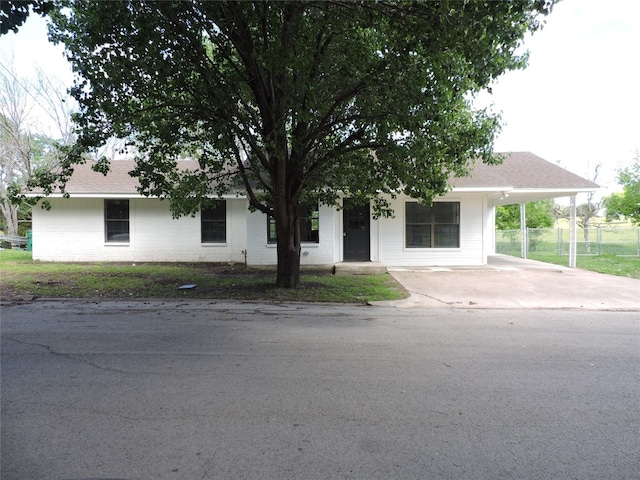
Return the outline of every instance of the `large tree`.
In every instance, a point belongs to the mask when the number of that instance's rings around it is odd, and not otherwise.
[[[338,205],[342,196],[372,204],[375,215],[391,213],[381,194],[405,193],[428,202],[448,189],[447,178],[467,173],[469,159],[493,162],[492,143],[500,122],[495,114],[472,108],[473,95],[507,70],[525,67],[527,55],[517,52],[526,34],[541,27],[541,17],[549,13],[555,0],[483,1],[291,1],[269,2],[227,1],[98,2],[71,0],[59,3],[53,17],[52,40],[64,43],[78,79],[72,93],[81,105],[79,142],[56,178],[63,183],[84,149],[96,148],[109,136],[127,137],[137,153],[135,175],[139,177],[143,194],[170,198],[174,215],[192,214],[209,198],[240,185],[246,190],[251,207],[275,218],[277,242],[277,286],[294,287],[299,283],[300,249],[298,206],[303,200]],[[200,171],[179,172],[176,159],[187,156],[199,159]]]
[[[30,218],[30,206],[11,192],[20,191],[25,187],[38,169],[48,172],[58,161],[57,146],[73,144],[74,139],[71,118],[72,103],[56,79],[38,70],[36,79],[20,76],[14,67],[13,60],[0,59],[0,222],[1,228],[11,235],[17,235],[25,232],[19,232],[19,212]]]
[[[626,218],[634,224],[640,224],[640,151],[636,151],[634,160],[629,166],[623,169],[618,172],[618,182],[623,188],[622,192],[616,192],[605,198],[603,202],[606,212],[607,219],[618,219],[622,217]]]
[[[6,34],[12,31],[16,33],[21,25],[26,21],[31,11],[43,15],[53,8],[53,2],[48,0],[2,0],[0,3],[0,35]]]

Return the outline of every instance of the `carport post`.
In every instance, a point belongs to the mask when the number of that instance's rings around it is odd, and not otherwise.
[[[569,268],[575,268],[576,266],[576,205],[576,196],[574,195],[570,197],[570,227],[569,250]]]
[[[526,208],[525,203],[520,203],[520,218],[521,240],[521,258],[528,258],[528,244],[526,220]]]

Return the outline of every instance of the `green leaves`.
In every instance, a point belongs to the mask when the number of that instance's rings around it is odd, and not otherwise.
[[[99,2],[60,0],[53,15],[52,39],[64,43],[78,80],[72,93],[81,106],[79,145],[92,150],[111,136],[127,138],[139,153],[137,170],[144,194],[170,198],[175,215],[192,213],[199,202],[239,185],[229,179],[235,173],[248,193],[251,207],[276,216],[276,224],[291,230],[279,238],[294,238],[294,221],[279,218],[295,211],[300,198],[313,198],[336,205],[343,194],[373,202],[375,214],[392,214],[380,195],[404,192],[425,201],[447,191],[449,175],[464,175],[469,160],[494,161],[492,143],[500,122],[496,115],[473,109],[468,99],[505,71],[523,66],[527,56],[515,54],[525,34],[540,28],[539,17],[548,13],[554,2],[537,0],[501,1],[337,2],[123,1]],[[187,156],[198,158],[204,172],[174,173],[176,159]]]
[[[526,227],[535,229],[552,227],[554,225],[553,206],[553,200],[544,200],[542,201],[530,202],[526,203],[525,213],[526,217]],[[520,221],[520,204],[511,204],[513,205],[499,206],[496,207],[496,228],[499,230],[515,230],[521,228]]]
[[[622,192],[614,193],[604,199],[603,203],[606,210],[607,219],[611,219],[625,217],[635,224],[640,224],[640,152],[636,151],[634,160],[630,166],[621,170],[618,177],[619,184],[623,187]]]
[[[491,160],[491,145],[498,126],[497,116],[472,110],[467,95],[481,89],[504,71],[522,66],[523,58],[514,53],[526,32],[539,28],[538,15],[546,12],[550,2],[353,2],[348,4],[320,2],[71,2],[54,14],[53,38],[64,43],[79,79],[74,94],[82,107],[81,119],[86,146],[97,145],[111,135],[129,137],[144,157],[147,192],[177,193],[171,185],[148,174],[153,169],[164,175],[179,155],[204,156],[208,167],[220,172],[230,159],[250,165],[245,183],[267,191],[281,181],[286,184],[288,198],[299,198],[303,189],[327,194],[327,177],[335,191],[358,191],[370,197],[403,189],[427,199],[445,191],[448,173],[462,174],[468,158]],[[376,151],[377,162],[366,161],[371,150]],[[284,177],[276,173],[281,162],[285,162]],[[199,189],[208,196],[214,188]]]

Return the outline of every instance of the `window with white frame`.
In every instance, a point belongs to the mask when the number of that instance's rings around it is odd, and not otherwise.
[[[226,243],[226,200],[218,200],[201,209],[201,243]]]
[[[436,202],[431,205],[424,205],[418,202],[406,202],[405,221],[405,243],[407,248],[458,248],[460,244],[460,202]]]
[[[129,200],[117,199],[104,199],[104,206],[105,230],[105,242],[112,243],[124,243],[129,242],[130,238],[129,211]]]

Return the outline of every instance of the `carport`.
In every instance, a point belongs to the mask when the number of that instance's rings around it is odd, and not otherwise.
[[[486,190],[492,192],[487,195],[488,207],[516,204],[520,204],[520,219],[523,249],[522,257],[526,258],[526,239],[525,204],[528,202],[558,198],[569,197],[570,205],[569,266],[573,268],[576,264],[576,195],[580,193],[588,193],[596,191],[599,187],[597,184],[572,173],[529,152],[515,152],[505,157],[500,165],[487,165],[481,162],[476,163],[469,177],[458,178],[452,181],[456,191]],[[485,238],[490,239],[495,249],[495,213],[490,232],[485,232]]]

